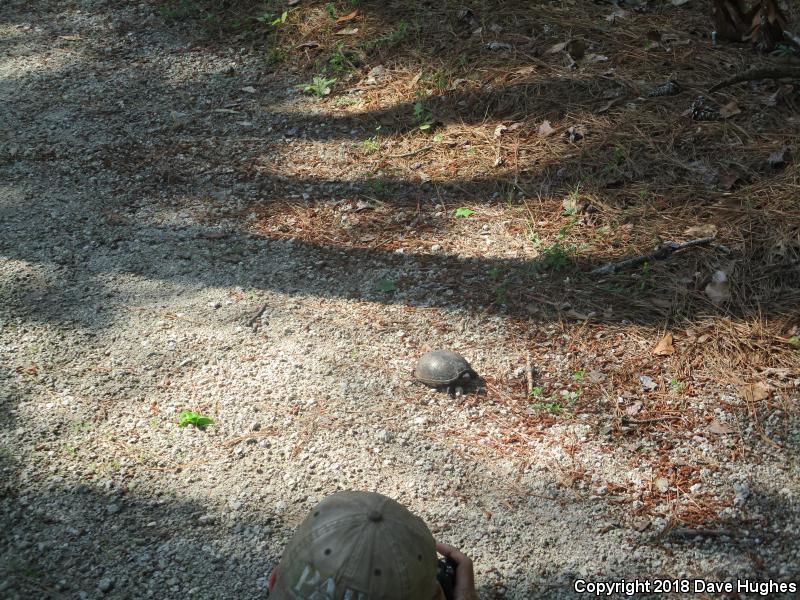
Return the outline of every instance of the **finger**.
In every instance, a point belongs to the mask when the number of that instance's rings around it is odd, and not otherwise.
[[[456,562],[458,566],[456,572],[456,589],[465,590],[474,589],[474,573],[472,560],[469,557],[453,546],[445,543],[437,543],[436,546],[437,551]]]

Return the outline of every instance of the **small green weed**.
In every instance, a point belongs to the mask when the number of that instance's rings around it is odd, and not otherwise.
[[[672,378],[670,381],[670,386],[673,392],[678,393],[682,391],[683,387],[682,383],[677,380],[676,378]]]
[[[378,290],[384,293],[388,293],[396,291],[396,284],[390,280],[384,279],[379,281],[377,286]]]
[[[264,13],[255,19],[263,24],[267,24],[274,27],[281,24],[285,23],[288,16],[288,12],[284,11],[279,15],[272,13]]]
[[[364,140],[362,144],[363,152],[368,155],[376,152],[379,148],[379,142],[377,136],[374,136]]]
[[[533,402],[530,406],[533,410],[544,411],[548,412],[554,415],[559,415],[564,410],[560,403],[556,402]]]
[[[191,424],[200,429],[204,429],[209,425],[213,424],[214,420],[209,417],[201,415],[198,413],[191,411],[184,411],[179,414],[179,426],[184,427]]]
[[[467,218],[476,213],[475,211],[467,207],[458,207],[454,213],[455,217],[460,218]]]
[[[572,267],[574,263],[568,251],[560,242],[556,242],[541,252],[534,262],[532,263],[531,268],[535,273],[540,273],[549,271],[554,272],[561,271]]]
[[[316,75],[310,83],[298,85],[297,88],[306,93],[312,93],[318,97],[322,97],[331,94],[331,85],[335,83],[338,79],[334,78],[330,79]]]
[[[500,269],[496,267],[491,267],[487,272],[488,276],[492,279],[497,279],[500,275]]]
[[[584,370],[577,370],[579,371],[575,371],[572,375],[572,379],[575,381],[581,381],[585,378],[585,374]]]
[[[418,100],[414,105],[413,112],[414,119],[417,124],[419,129],[424,131],[430,129],[434,123],[433,117],[426,107],[422,100]]]
[[[543,388],[540,386],[536,386],[531,389],[530,396],[537,398],[541,397],[543,392]]]
[[[333,4],[329,3],[324,6],[325,11],[332,20],[334,20],[338,17],[337,12]]]
[[[401,21],[393,31],[376,39],[363,42],[361,46],[366,52],[370,52],[382,47],[395,44],[401,41],[407,37],[409,29],[409,24],[405,21]]]
[[[335,72],[340,73],[348,71],[350,67],[349,61],[343,51],[343,42],[337,42],[335,46],[334,50],[329,59],[328,62],[331,68]]]

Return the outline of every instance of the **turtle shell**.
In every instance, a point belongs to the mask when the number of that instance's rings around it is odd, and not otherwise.
[[[465,358],[458,354],[447,350],[436,350],[425,354],[418,361],[413,375],[421,382],[431,387],[450,386],[464,379],[468,379],[474,372]]]

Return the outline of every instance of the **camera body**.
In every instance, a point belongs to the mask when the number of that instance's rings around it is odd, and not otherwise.
[[[454,590],[456,578],[456,573],[457,563],[448,557],[440,560],[437,563],[437,579],[444,592],[446,600],[453,600],[454,596]]]

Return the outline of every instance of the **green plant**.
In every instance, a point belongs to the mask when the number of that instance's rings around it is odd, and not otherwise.
[[[162,5],[159,9],[159,13],[164,20],[171,24],[177,21],[198,16],[200,10],[197,4],[188,0],[180,0],[180,2]]]
[[[575,215],[578,211],[581,205],[580,201],[581,195],[581,185],[579,182],[573,191],[571,191],[563,205],[564,214],[569,215]]]
[[[324,7],[325,10],[329,17],[334,21],[337,17],[337,12],[333,4],[331,3],[327,3]]]
[[[335,77],[330,79],[316,75],[310,83],[298,85],[297,88],[306,93],[312,93],[318,97],[322,97],[330,94],[331,90],[330,86],[338,80]]]
[[[367,154],[371,154],[377,151],[379,147],[379,144],[377,136],[373,136],[373,137],[365,139],[362,144],[364,153]]]
[[[537,398],[542,396],[543,390],[544,389],[540,386],[536,386],[532,388],[530,392],[530,396]]]
[[[352,106],[357,104],[361,101],[357,97],[351,96],[338,96],[333,101],[333,105],[337,107],[341,107]]]
[[[276,65],[281,63],[286,60],[288,54],[286,50],[282,48],[278,47],[272,47],[268,52],[265,58],[265,62],[269,65]]]
[[[383,279],[378,282],[378,290],[385,293],[388,293],[396,291],[396,285],[392,280]]]
[[[776,44],[775,50],[770,53],[774,56],[781,57],[789,57],[797,54],[797,50],[792,46],[784,43]]]
[[[496,267],[491,267],[487,272],[487,273],[491,279],[497,279],[500,275],[500,269]]]
[[[419,129],[424,131],[430,129],[434,122],[434,120],[431,114],[427,109],[422,99],[420,99],[414,104],[413,113],[414,119],[417,124]]]
[[[77,454],[77,447],[67,442],[65,442],[63,446],[65,451],[69,454],[73,456]]]
[[[676,378],[672,378],[670,381],[670,386],[673,392],[678,393],[682,391],[683,386]]]
[[[465,207],[460,207],[455,210],[455,217],[460,218],[468,218],[476,212],[469,208]]]
[[[267,24],[274,27],[275,26],[285,23],[289,13],[285,11],[278,15],[275,13],[264,13],[256,18],[256,20],[264,24]]]
[[[584,370],[576,370],[572,375],[572,379],[575,381],[581,381],[585,378],[585,374]]]
[[[204,429],[209,425],[213,424],[214,420],[208,417],[192,411],[184,411],[179,414],[179,426],[184,427],[191,424],[200,429]]]
[[[444,140],[444,136],[442,133],[438,133],[433,136],[433,141],[436,142],[440,142]]]
[[[532,270],[537,273],[541,273],[547,271],[552,271],[554,272],[563,270],[573,266],[573,262],[567,250],[562,246],[560,242],[556,242],[541,252],[531,266]]]
[[[397,27],[391,32],[385,35],[379,37],[373,40],[363,42],[361,46],[365,51],[369,52],[380,47],[394,44],[404,39],[408,34],[409,24],[405,21],[400,21]]]
[[[556,402],[533,402],[530,406],[533,410],[544,411],[548,412],[554,415],[558,415],[564,410],[560,403]]]
[[[339,73],[349,70],[349,62],[343,51],[343,42],[337,42],[331,55],[328,62],[333,71]]]

